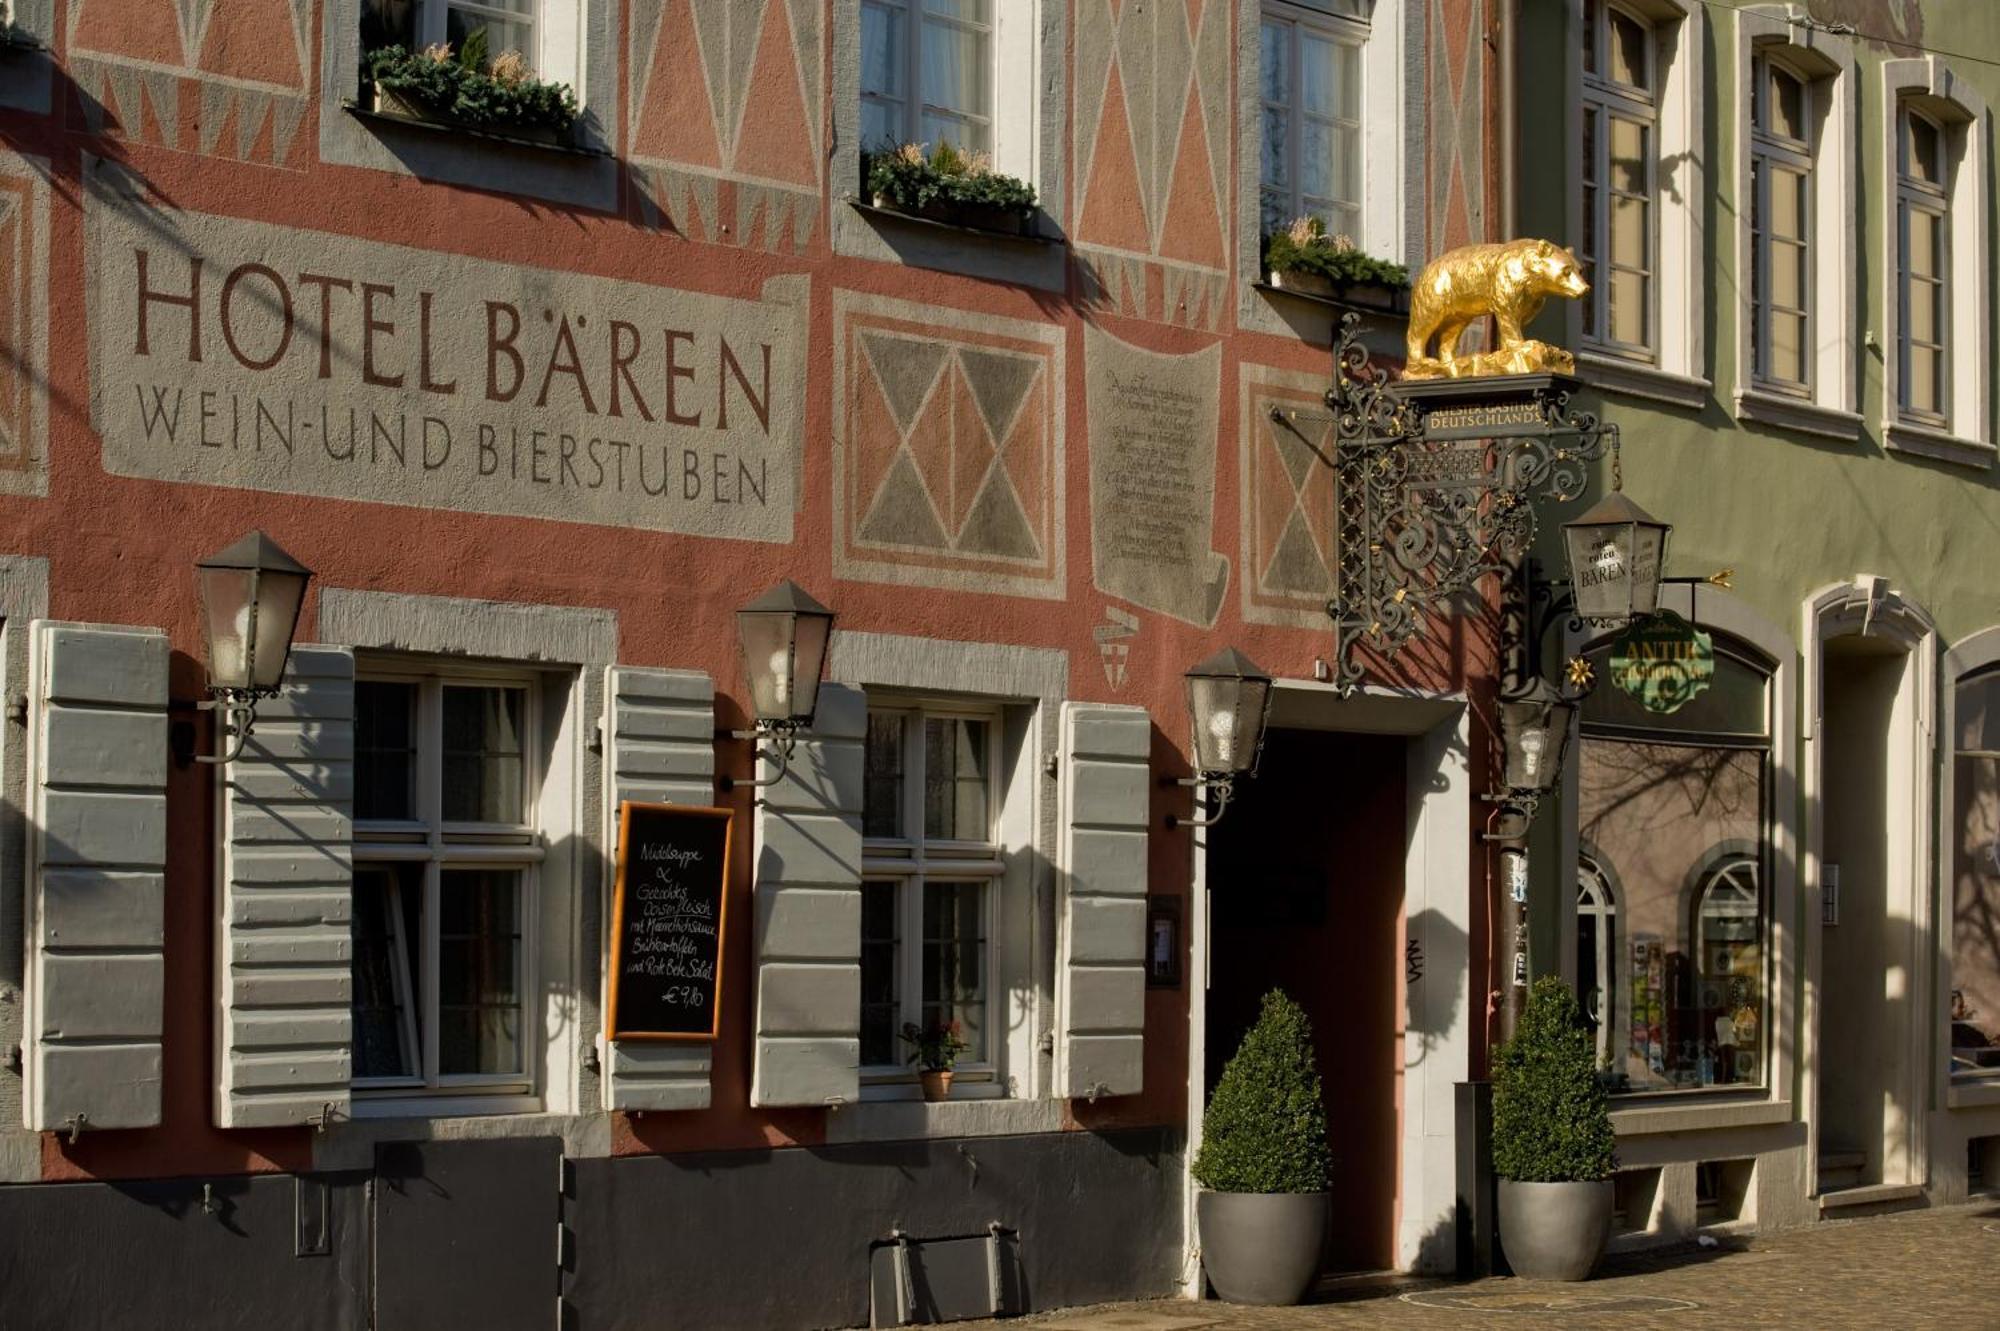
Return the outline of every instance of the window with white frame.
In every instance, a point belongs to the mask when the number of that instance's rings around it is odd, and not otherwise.
[[[521,54],[539,79],[577,84],[579,35],[576,5],[547,5],[544,0],[361,0],[361,46],[364,51],[397,44],[414,51],[442,43],[458,52],[482,30],[490,59],[511,51]]]
[[[1949,307],[1951,280],[1946,139],[1943,126],[1922,111],[1906,104],[1898,112],[1896,168],[1896,272],[1899,325],[1898,358],[1901,414],[1942,426],[1948,422],[1950,398]]]
[[[1813,389],[1814,185],[1814,83],[1768,53],[1752,61],[1751,178],[1751,256],[1753,373],[1761,385],[1805,396]]]
[[[534,925],[543,841],[536,819],[539,771],[531,736],[537,733],[538,690],[532,677],[466,667],[443,672],[366,671],[356,682],[353,953],[354,1089],[380,1097],[530,1092],[535,1084]]]
[[[1989,669],[1959,680],[1955,688],[1951,830],[1951,988],[1947,998],[1950,1035],[1946,1055],[1952,1076],[2000,1079],[2000,670]]]
[[[992,1005],[999,888],[1006,867],[998,830],[1001,792],[997,774],[1001,724],[999,711],[949,704],[870,706],[865,756],[861,985],[861,1059],[865,1080],[878,1083],[907,1079],[908,1044],[899,1037],[908,1025],[923,1031],[954,1025],[965,1046],[956,1071],[964,1081],[997,1081],[1004,1035],[996,1028]]]
[[[994,150],[994,95],[995,53],[993,0],[862,0],[860,26],[861,143],[865,150],[907,143],[934,145],[947,141],[960,149],[990,153]]]
[[[1653,358],[1657,349],[1658,189],[1661,84],[1659,42],[1653,25],[1635,11],[1600,0],[1583,0],[1581,200],[1581,239],[1576,251],[1592,289],[1581,301],[1583,337],[1590,344],[1636,357]]]
[[[1360,240],[1363,230],[1362,65],[1369,29],[1361,0],[1340,0],[1329,8],[1271,0],[1263,6],[1260,30],[1260,99],[1261,103],[1260,224],[1265,235],[1285,229],[1294,218],[1317,216],[1329,232]]]
[[[1614,1059],[1614,1034],[1618,1029],[1618,944],[1616,896],[1606,873],[1594,859],[1585,854],[1579,864],[1577,891],[1577,992],[1582,996],[1586,1018],[1594,1027],[1597,1064],[1609,1069]]]

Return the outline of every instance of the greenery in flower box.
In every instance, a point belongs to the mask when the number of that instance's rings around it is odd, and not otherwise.
[[[1493,1165],[1499,1176],[1518,1182],[1594,1182],[1610,1177],[1616,1168],[1615,1140],[1605,1087],[1597,1073],[1594,1037],[1570,988],[1560,978],[1545,976],[1535,982],[1512,1040],[1495,1052],[1493,1070]]]
[[[1297,1003],[1275,988],[1263,998],[1261,1013],[1219,1079],[1203,1121],[1203,1138],[1191,1168],[1196,1181],[1210,1191],[1244,1193],[1316,1193],[1327,1189],[1329,1162],[1326,1120],[1309,1019]]]
[[[537,80],[520,52],[508,51],[488,60],[486,29],[477,29],[455,54],[445,43],[414,52],[397,45],[368,52],[363,61],[369,78],[376,87],[441,119],[496,132],[531,130],[570,131],[579,112],[570,86]]]
[[[1347,235],[1327,235],[1322,220],[1315,216],[1303,216],[1292,222],[1289,227],[1264,238],[1264,268],[1279,273],[1303,273],[1319,276],[1337,284],[1374,283],[1396,290],[1409,287],[1409,276],[1405,266],[1370,256],[1358,250]]]
[[[994,172],[985,153],[963,151],[949,142],[941,142],[927,155],[921,145],[910,144],[865,154],[862,166],[867,192],[891,206],[913,212],[936,213],[961,208],[987,209],[1016,214],[1023,218],[1036,206],[1035,189],[1017,178]]]

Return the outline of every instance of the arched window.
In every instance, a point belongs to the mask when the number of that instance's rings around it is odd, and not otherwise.
[[[1645,656],[1622,659],[1614,642],[1590,651],[1600,683],[1583,705],[1579,766],[1579,835],[1591,847],[1578,882],[1578,939],[1591,936],[1597,984],[1613,995],[1598,1032],[1617,1090],[1648,1094],[1760,1083],[1766,1078],[1769,910],[1763,890],[1771,827],[1771,664],[1746,646],[1690,628],[1689,658],[1713,662],[1700,690],[1648,688]],[[1616,960],[1596,959],[1608,946]]]
[[[1618,1006],[1616,899],[1610,881],[1595,860],[1587,854],[1580,858],[1577,888],[1577,991],[1595,1031],[1597,1059],[1600,1068],[1612,1065]]]
[[[1950,1032],[1949,1051],[1951,1073],[1959,1078],[2000,1078],[2000,668],[1990,668],[1960,679],[1955,690],[1952,834],[1952,984],[1948,995]]]

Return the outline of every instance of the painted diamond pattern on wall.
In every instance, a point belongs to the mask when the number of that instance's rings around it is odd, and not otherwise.
[[[1332,425],[1324,417],[1323,387],[1311,375],[1247,365],[1242,368],[1243,421],[1240,430],[1240,454],[1244,473],[1242,555],[1248,574],[1242,581],[1242,609],[1246,620],[1311,628],[1326,627],[1325,605],[1332,593],[1335,558],[1333,472],[1318,459],[1332,447]],[[1272,421],[1273,408],[1300,412],[1298,420]]]
[[[802,252],[814,233],[821,206],[823,58],[821,6],[814,0],[633,0],[628,73],[631,165],[643,220],[703,241]]]
[[[841,366],[836,456],[838,497],[836,559],[845,576],[1059,596],[1062,561],[1060,466],[1061,356],[1058,330],[1044,325],[970,316],[843,293],[837,323]]]
[[[70,0],[67,29],[68,67],[82,96],[85,128],[187,151],[281,166],[291,163],[310,92],[312,0]]]

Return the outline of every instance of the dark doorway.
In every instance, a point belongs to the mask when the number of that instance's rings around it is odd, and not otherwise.
[[[1331,1142],[1333,1207],[1325,1264],[1327,1271],[1383,1270],[1394,1266],[1403,1026],[1401,943],[1406,840],[1406,741],[1402,737],[1278,729],[1270,731],[1259,770],[1210,836],[1207,876],[1210,906],[1210,984],[1206,1004],[1206,1088],[1211,1090],[1271,988],[1281,988],[1304,1007],[1313,1024]]]

